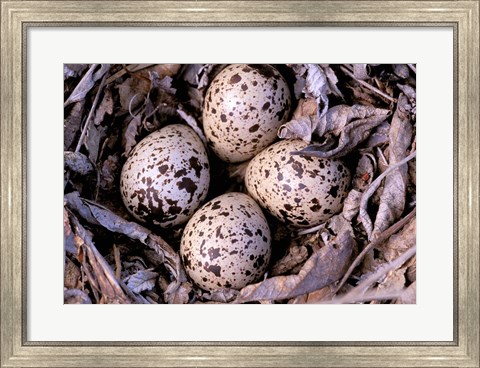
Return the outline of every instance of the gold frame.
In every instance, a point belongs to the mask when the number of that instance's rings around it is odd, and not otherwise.
[[[479,306],[479,164],[480,160],[479,141],[480,126],[479,103],[479,0],[459,1],[190,1],[1,1],[1,149],[0,153],[1,191],[0,305],[1,367],[66,366],[76,367],[177,366],[326,366],[349,367],[359,366],[444,367],[479,367]],[[437,343],[352,342],[344,343],[239,343],[235,342],[221,343],[93,343],[34,343],[26,340],[25,311],[26,246],[25,242],[26,200],[26,126],[25,31],[29,25],[115,25],[140,25],[136,19],[142,19],[142,25],[271,25],[274,19],[276,24],[300,26],[339,25],[400,26],[409,25],[453,27],[456,39],[455,119],[456,123],[455,146],[456,195],[454,220],[456,235],[455,257],[454,338],[453,342]]]

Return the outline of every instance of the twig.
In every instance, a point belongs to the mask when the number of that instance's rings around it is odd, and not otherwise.
[[[409,214],[386,230],[376,239],[366,246],[362,251],[356,258],[347,271],[343,277],[335,291],[336,294],[339,291],[353,271],[357,267],[364,256],[372,249],[380,245],[390,237],[401,229],[416,215],[416,206]]]
[[[98,103],[100,94],[102,90],[106,80],[107,72],[103,77],[99,87],[93,103],[88,116],[83,130],[82,131],[81,135],[76,147],[75,152],[79,152],[85,138],[88,128],[93,116],[93,114],[96,109],[96,107]]]
[[[139,71],[143,69],[144,69],[148,68],[156,64],[132,64],[125,67],[107,79],[106,84],[109,84],[119,78],[128,73],[131,73]],[[131,70],[127,69],[131,66],[134,66]]]
[[[416,74],[417,73],[416,70],[416,66],[415,68],[414,64],[407,64],[410,69]]]
[[[119,281],[121,278],[121,265],[120,252],[117,246],[114,243],[113,247],[115,263],[115,276]]]
[[[385,275],[392,270],[396,269],[402,265],[408,260],[416,254],[416,245],[414,245],[398,257],[394,260],[378,268],[378,270],[364,280],[353,289],[351,290],[359,290],[363,293],[374,283],[376,282]]]
[[[404,290],[397,292],[389,292],[379,293],[376,291],[372,291],[365,293],[362,295],[352,295],[348,293],[339,297],[336,297],[329,301],[323,301],[319,304],[351,304],[377,300],[392,300],[400,298],[403,294]]]
[[[412,159],[416,157],[416,151],[415,151],[399,162],[392,165],[374,180],[369,186],[362,196],[360,203],[359,213],[361,221],[367,233],[369,240],[372,232],[372,223],[370,218],[366,210],[369,198],[373,195],[380,185],[382,180],[389,174],[394,170],[401,166],[405,164]]]
[[[353,73],[343,66],[340,67],[342,71],[360,84],[368,89],[369,89],[383,97],[388,100],[395,103],[397,102],[397,100],[386,94],[377,88],[367,83],[362,80],[357,79]]]

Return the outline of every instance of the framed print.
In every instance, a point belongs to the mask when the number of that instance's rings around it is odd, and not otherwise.
[[[294,1],[131,1],[1,1],[1,226],[0,289],[1,367],[48,366],[100,367],[119,366],[400,366],[479,366],[479,126],[479,0],[458,2]],[[324,193],[273,196],[276,187],[262,189],[273,175],[286,193],[310,162],[320,158],[332,166],[322,174],[330,184]],[[306,142],[287,150],[302,151],[315,134],[323,139],[295,157],[311,157],[304,162],[292,160],[292,177],[286,178],[287,169],[271,171],[287,159],[273,149],[277,136],[255,151],[269,133],[260,111],[278,117],[281,137]],[[234,111],[223,105],[224,84],[238,87],[239,104],[249,105],[239,116],[249,127],[248,137],[235,135]],[[382,186],[371,207],[362,206],[363,191],[378,176],[380,181],[396,170],[388,161],[406,169],[401,180]],[[246,247],[221,256],[221,247],[202,251],[204,233],[222,239],[227,236]],[[156,171],[144,175],[152,150],[160,151],[170,147],[164,163],[151,163]],[[297,251],[289,258],[270,248],[286,238],[293,240],[283,247]],[[231,131],[219,142],[216,137],[223,134],[214,119],[228,122],[231,115]],[[245,96],[259,84],[269,103]],[[400,189],[407,200],[397,214],[391,215]],[[348,202],[349,213],[335,201],[315,203],[322,195]],[[229,222],[241,217],[242,234],[230,234]],[[388,253],[377,244],[396,237],[395,252]],[[330,281],[310,286],[309,275],[316,273]],[[377,293],[348,293],[367,283]],[[304,201],[312,204],[300,215],[291,211]],[[163,181],[154,194],[149,193],[160,172]],[[229,214],[242,202],[248,213]],[[262,268],[272,251],[272,267]],[[161,194],[171,181],[175,191]],[[245,250],[255,241],[255,253]],[[311,217],[321,209],[325,217]],[[362,157],[366,170],[358,171]],[[390,292],[397,281],[403,287]],[[251,153],[239,150],[252,145]]]

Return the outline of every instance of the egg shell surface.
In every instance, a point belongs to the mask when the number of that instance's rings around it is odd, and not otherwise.
[[[143,222],[150,223],[166,228],[181,224],[188,220],[206,197],[210,181],[210,169],[206,150],[201,140],[191,128],[178,124],[172,124],[152,133],[146,137],[135,146],[124,165],[121,173],[120,186],[122,198],[126,207],[135,218]]]
[[[216,197],[198,210],[189,221],[186,226],[181,240],[180,251],[181,258],[187,274],[197,286],[208,291],[212,291],[224,288],[239,289],[259,279],[265,272],[268,265],[271,253],[271,237],[269,227],[260,207],[252,198],[245,194],[236,192],[232,192]]]
[[[300,228],[315,226],[327,220],[342,209],[343,201],[347,194],[351,179],[349,170],[341,160],[292,155],[289,153],[305,148],[308,144],[301,140],[283,140],[272,145],[260,153],[251,160],[246,170],[245,183],[248,193],[263,207],[282,222]]]
[[[212,149],[223,161],[233,163],[246,161],[266,147],[276,139],[278,129],[289,117],[291,106],[290,91],[284,78],[273,66],[265,65],[233,64],[222,70],[211,83],[206,93],[203,112],[203,121],[205,134]]]

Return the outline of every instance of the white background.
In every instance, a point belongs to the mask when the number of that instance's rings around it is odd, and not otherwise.
[[[30,28],[28,32],[28,254],[28,340],[58,340],[73,341],[114,340],[125,341],[252,340],[359,341],[451,341],[453,337],[453,118],[453,33],[451,29],[403,28],[270,28],[258,29],[165,28],[151,29],[129,28],[118,29],[68,28]],[[417,63],[417,85],[417,201],[418,205],[417,232],[417,305],[228,305],[224,306],[188,305],[63,305],[63,221],[62,217],[63,189],[63,63],[227,63],[231,62],[284,63]]]

